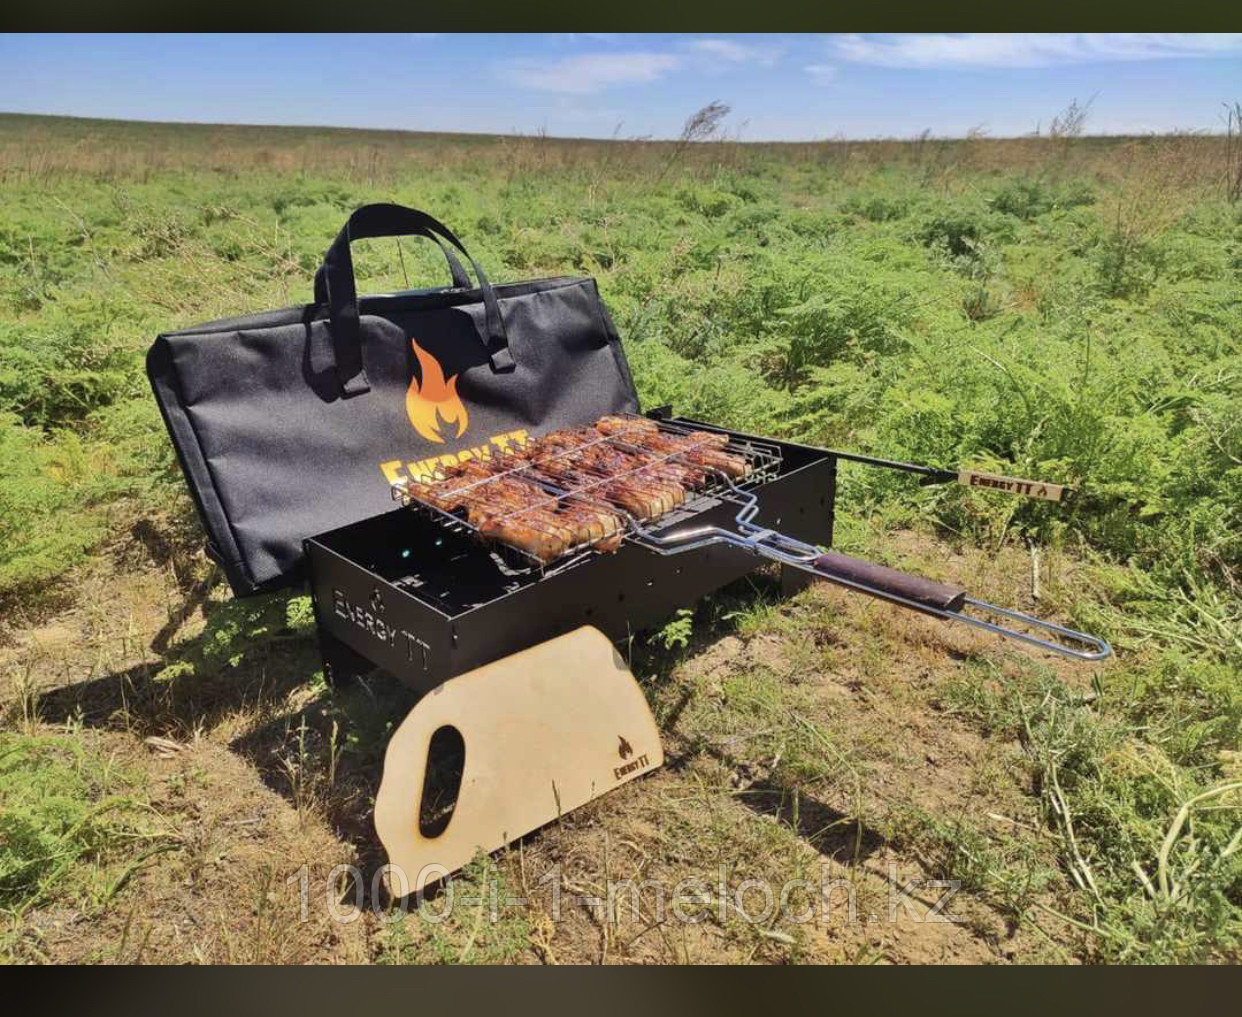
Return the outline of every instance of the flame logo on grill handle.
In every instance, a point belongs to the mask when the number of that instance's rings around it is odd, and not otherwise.
[[[412,377],[406,396],[406,411],[411,424],[422,437],[432,442],[443,443],[447,437],[456,438],[464,434],[468,425],[467,411],[456,391],[457,374],[446,379],[440,363],[429,353],[420,347],[415,339],[411,339],[411,345],[419,366],[419,377]]]

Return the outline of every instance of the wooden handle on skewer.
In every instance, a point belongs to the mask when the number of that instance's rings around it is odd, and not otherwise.
[[[1034,480],[987,473],[962,468],[958,475],[958,482],[964,486],[985,488],[1028,497],[1056,502],[1062,501],[1071,493],[1070,489],[1060,485]]]
[[[827,552],[814,561],[815,570],[828,578],[840,578],[867,588],[859,592],[873,592],[879,596],[889,594],[920,605],[942,611],[959,611],[965,603],[966,594],[964,590],[834,552]]]

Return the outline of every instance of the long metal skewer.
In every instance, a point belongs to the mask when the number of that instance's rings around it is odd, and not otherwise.
[[[725,544],[794,567],[835,584],[949,621],[960,621],[1076,660],[1099,661],[1112,653],[1110,645],[1103,639],[967,596],[961,599],[961,608],[954,610],[937,607],[905,597],[895,592],[861,582],[816,566],[824,553],[817,547],[752,523],[753,518],[759,509],[758,496],[736,487],[728,477],[722,479],[732,491],[732,500],[742,505],[735,519],[737,530],[730,530],[713,524],[689,527],[662,535],[631,517],[629,521],[636,538],[656,552],[664,555],[677,554],[715,544]],[[966,606],[1007,618],[1091,648],[1085,650],[1002,626],[962,612]]]

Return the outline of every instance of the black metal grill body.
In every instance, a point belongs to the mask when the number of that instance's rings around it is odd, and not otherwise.
[[[306,540],[313,596],[326,672],[334,681],[379,665],[416,690],[427,691],[456,675],[589,623],[617,641],[660,623],[677,610],[756,569],[762,561],[739,547],[711,546],[667,557],[628,539],[613,553],[589,552],[545,570],[508,568],[503,560],[468,535],[452,533],[432,519],[403,508]],[[825,450],[746,435],[692,420],[670,418],[673,422],[761,442],[781,450],[780,474],[755,488],[762,507],[756,522],[810,543],[832,546],[837,457]],[[661,520],[658,532],[670,532],[691,522],[730,526],[738,506],[712,498],[699,498]]]

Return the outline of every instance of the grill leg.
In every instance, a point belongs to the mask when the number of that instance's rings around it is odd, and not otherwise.
[[[330,687],[337,687],[373,669],[373,665],[367,659],[329,633],[321,626],[319,630],[319,646],[323,663],[325,679]]]
[[[782,564],[780,568],[780,584],[782,596],[789,597],[794,595],[809,587],[814,577],[805,570]]]

